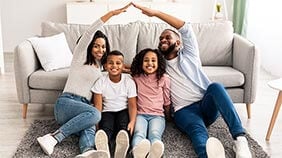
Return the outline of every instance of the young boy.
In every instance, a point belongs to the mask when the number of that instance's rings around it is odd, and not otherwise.
[[[136,96],[137,96],[135,83],[132,79],[129,74],[123,74],[122,71],[124,67],[124,57],[122,53],[118,51],[113,51],[107,54],[106,60],[102,64],[108,73],[97,80],[92,88],[92,92],[94,92],[94,104],[97,109],[102,112],[102,118],[99,124],[99,128],[100,130],[96,133],[95,142],[97,150],[103,150],[109,153],[109,145],[112,146],[110,142],[116,138],[116,144],[114,156],[116,158],[125,158],[129,147],[129,138],[128,134],[132,135],[135,124],[136,114],[137,113]]]

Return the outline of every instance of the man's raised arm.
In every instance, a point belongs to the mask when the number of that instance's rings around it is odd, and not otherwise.
[[[182,20],[171,15],[165,13],[158,10],[156,10],[149,8],[133,3],[132,3],[135,8],[136,6],[136,8],[141,10],[143,14],[144,14],[150,17],[157,17],[162,20],[164,21],[173,27],[177,29],[181,28],[184,24],[185,22]]]

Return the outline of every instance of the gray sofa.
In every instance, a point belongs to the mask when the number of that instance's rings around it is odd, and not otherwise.
[[[192,23],[199,44],[200,56],[204,70],[212,81],[222,83],[226,88],[234,103],[246,103],[248,119],[251,117],[250,109],[251,103],[255,101],[259,66],[259,55],[254,44],[242,37],[234,33],[231,21],[216,21],[218,22],[198,23]],[[28,104],[38,103],[41,104],[54,104],[57,98],[62,91],[66,82],[68,76],[69,68],[60,69],[49,72],[43,70],[31,44],[27,39],[15,47],[14,56],[14,64],[17,93],[19,101],[23,106],[23,118],[26,118]],[[159,35],[163,29],[171,27],[163,23],[146,23],[138,21],[127,24],[105,25],[101,29],[109,38],[112,50],[117,49],[125,54],[125,62],[129,65],[136,53],[143,49],[148,47],[153,48],[157,47]],[[43,22],[41,26],[42,28],[42,36],[48,36],[64,32],[69,46],[72,52],[76,44],[77,39],[85,30],[89,26],[85,25],[75,25],[47,22]]]

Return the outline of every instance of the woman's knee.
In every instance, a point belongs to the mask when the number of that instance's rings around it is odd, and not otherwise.
[[[54,106],[54,113],[55,119],[57,122],[57,123],[61,125],[68,121],[68,119],[69,119],[67,115],[64,111],[65,108],[66,110],[65,105],[67,105],[63,103],[58,100],[57,101]]]
[[[97,108],[93,107],[90,111],[91,117],[91,119],[94,124],[94,125],[98,123],[101,119],[101,113]]]

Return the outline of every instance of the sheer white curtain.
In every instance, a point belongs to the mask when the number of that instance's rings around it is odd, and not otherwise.
[[[279,0],[249,0],[248,15],[247,34],[247,38],[254,42],[259,49],[261,56],[261,64],[264,69],[272,74],[272,75],[282,77],[282,17],[281,19],[282,11],[282,2]]]

